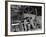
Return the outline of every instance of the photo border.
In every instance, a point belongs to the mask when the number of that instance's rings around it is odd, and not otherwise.
[[[45,34],[45,3],[37,2],[31,2],[19,1],[5,1],[5,36],[19,36],[30,35],[38,35]],[[15,2],[26,3],[31,3],[40,4],[44,4],[44,33],[40,33],[32,34],[25,34],[13,35],[8,35],[8,2]]]

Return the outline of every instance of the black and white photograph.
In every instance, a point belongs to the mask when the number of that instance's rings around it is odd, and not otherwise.
[[[42,15],[42,7],[40,6],[31,6],[19,5],[11,5],[11,31],[14,32],[15,32],[28,31],[37,30],[38,29],[42,29],[41,25],[42,27],[42,17],[41,19]]]
[[[44,33],[44,4],[36,3],[30,3],[18,2],[8,2],[8,35],[14,35],[27,34],[31,34]]]

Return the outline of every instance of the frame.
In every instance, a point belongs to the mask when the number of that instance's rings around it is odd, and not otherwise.
[[[37,35],[37,34],[45,34],[45,3],[40,3],[40,2],[24,2],[24,1],[5,1],[5,36]],[[36,20],[34,21],[34,22],[33,21],[30,22],[30,21],[27,22],[27,20],[31,19],[30,20],[34,20],[34,17]],[[39,20],[39,23],[38,24],[35,21],[38,21]],[[34,26],[33,23],[36,25]],[[32,27],[33,29],[29,28]],[[21,27],[21,24],[22,24],[22,27]],[[25,26],[23,27],[23,25]],[[16,29],[18,29],[17,31]],[[13,16],[15,16],[13,17]],[[25,23],[23,24],[23,23]],[[39,24],[41,24],[39,25]],[[20,27],[18,28],[18,27]],[[20,11],[20,12],[19,12]],[[17,12],[18,12],[18,13]],[[33,18],[33,19],[32,18]],[[38,18],[39,18],[39,19]],[[21,20],[21,21],[20,20]],[[19,21],[19,22],[18,21]],[[26,21],[26,22],[25,21]],[[20,23],[21,22],[21,23]],[[32,22],[33,22],[33,23]],[[35,22],[35,23],[34,22]],[[20,25],[19,25],[20,24]],[[37,26],[38,25],[38,26]],[[40,26],[41,25],[41,26]],[[40,27],[39,26],[40,26]],[[39,28],[38,28],[39,27]]]

